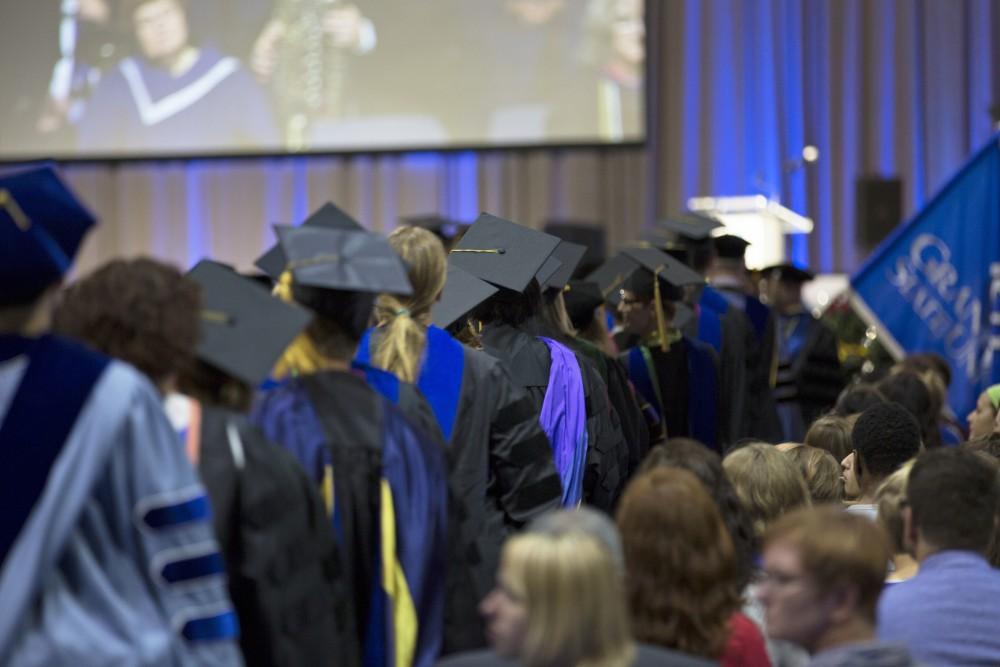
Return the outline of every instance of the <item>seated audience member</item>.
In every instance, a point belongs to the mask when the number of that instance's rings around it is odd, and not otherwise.
[[[700,480],[715,502],[733,542],[737,564],[739,589],[744,590],[750,583],[754,574],[754,563],[758,550],[757,538],[751,515],[743,504],[723,468],[720,456],[696,440],[685,438],[672,438],[664,444],[652,448],[643,462],[640,472],[646,472],[660,467],[667,466],[684,469],[692,473]]]
[[[952,373],[949,365],[945,358],[935,353],[918,353],[907,357],[898,363],[894,368],[913,371],[919,375],[930,391],[935,406],[937,429],[943,445],[950,446],[957,445],[966,439],[966,434],[962,426],[948,405],[948,393],[952,378]]]
[[[770,528],[765,537],[763,556],[764,581],[759,588],[758,596],[766,611],[767,625],[771,636],[796,643],[812,653],[811,667],[907,667],[916,664],[904,646],[875,642],[876,607],[883,585],[890,549],[884,532],[875,523],[833,507],[799,509],[783,517]]]
[[[969,426],[969,439],[974,440],[987,437],[996,430],[995,423],[997,419],[1000,406],[1000,383],[988,388],[979,395],[975,408],[966,418]]]
[[[913,461],[908,461],[888,477],[878,488],[875,499],[878,521],[885,529],[890,539],[893,552],[892,563],[886,583],[897,583],[911,578],[917,571],[917,563],[911,554],[906,551],[902,511],[906,503],[906,486]]]
[[[918,424],[906,408],[897,403],[892,402],[870,408],[859,417],[852,431],[853,451],[841,463],[844,475],[845,495],[855,502],[848,507],[848,511],[865,515],[872,519],[876,518],[875,494],[880,484],[906,461],[916,456],[921,447],[921,433]]]
[[[885,591],[878,605],[878,635],[881,640],[906,643],[916,659],[927,665],[1000,665],[1000,635],[997,631],[997,619],[1000,615],[1000,572],[991,568],[985,556],[996,528],[1000,486],[996,469],[974,452],[947,449],[921,453],[912,467],[907,484],[907,506],[902,510],[906,538],[920,565],[918,573],[911,580],[894,585]]]
[[[638,640],[719,661],[725,666],[771,665],[763,638],[755,624],[740,611],[742,604],[737,577],[738,571],[732,542],[717,508],[701,482],[688,471],[670,467],[661,467],[642,474],[629,483],[616,515],[625,551],[627,599],[632,616],[634,635]]]
[[[768,525],[785,513],[798,507],[810,504],[810,496],[805,480],[796,464],[772,445],[760,443],[745,446],[730,453],[723,461],[723,466],[741,501],[753,517],[756,534],[760,537]]]
[[[805,445],[827,451],[835,458],[838,463],[844,459],[849,454],[853,448],[851,441],[851,432],[854,422],[851,417],[845,417],[833,414],[829,414],[818,419],[811,425],[804,438]]]
[[[926,448],[935,448],[941,446],[941,439],[938,427],[938,417],[942,408],[935,401],[932,391],[918,373],[908,370],[894,370],[880,382],[879,388],[888,401],[898,403],[908,410],[917,422],[920,428],[921,440]]]
[[[861,383],[852,386],[844,390],[839,397],[831,413],[836,416],[847,417],[860,414],[869,408],[886,402],[885,397],[877,387],[871,384]]]
[[[677,652],[635,643],[631,637],[623,587],[623,566],[622,547],[615,527],[606,516],[592,510],[576,509],[552,512],[534,521],[525,532],[509,539],[504,546],[495,589],[483,601],[480,608],[486,620],[493,651],[456,654],[440,662],[440,667],[488,667],[506,665],[549,667],[606,666],[610,667],[655,666],[695,667],[709,663]]]
[[[843,499],[843,484],[839,462],[828,451],[805,445],[796,445],[782,452],[798,465],[805,480],[813,504],[834,503],[841,503]]]

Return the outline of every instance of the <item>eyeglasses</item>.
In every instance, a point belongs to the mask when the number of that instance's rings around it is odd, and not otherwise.
[[[625,307],[640,306],[647,305],[648,301],[640,299],[626,297],[625,290],[619,290],[620,300],[620,304]]]
[[[759,575],[757,583],[761,586],[768,586],[778,588],[784,588],[796,582],[806,579],[806,575],[794,575],[771,570],[762,570]]]

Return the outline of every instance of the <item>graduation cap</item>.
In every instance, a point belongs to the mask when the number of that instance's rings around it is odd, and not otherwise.
[[[620,299],[619,291],[624,282],[636,271],[636,263],[626,255],[620,254],[607,261],[585,278],[586,281],[593,282],[597,284],[606,301],[615,305]]]
[[[524,292],[559,243],[557,238],[483,212],[450,254],[450,262],[479,278],[500,287],[520,293]]]
[[[687,211],[677,215],[661,220],[658,224],[662,228],[675,233],[682,238],[697,241],[707,240],[714,230],[724,225],[720,221],[703,214]]]
[[[449,264],[446,282],[440,299],[433,308],[432,315],[432,320],[435,325],[441,328],[447,328],[465,316],[500,290],[491,284],[479,279],[459,267]]]
[[[433,233],[441,239],[444,244],[449,244],[464,233],[469,226],[468,223],[446,218],[436,214],[426,214],[417,216],[410,216],[402,218],[402,222],[406,225],[423,228]]]
[[[624,249],[622,253],[635,263],[635,269],[625,284],[627,289],[645,295],[652,294],[660,343],[664,350],[669,346],[663,303],[665,300],[680,302],[683,297],[683,287],[689,285],[704,284],[704,279],[690,268],[655,247],[637,247]],[[679,322],[675,319],[672,323],[675,328],[679,328]]]
[[[331,202],[328,202],[315,211],[302,223],[302,227],[316,227],[349,231],[366,231],[362,225]],[[275,244],[255,261],[255,266],[276,281],[285,268],[286,260],[279,244]]]
[[[546,287],[546,283],[562,268],[562,262],[552,254],[542,265],[534,277],[543,291]]]
[[[562,293],[567,313],[574,327],[579,330],[585,328],[593,319],[595,309],[606,301],[603,294],[597,283],[589,281],[570,281],[564,288]]]
[[[250,279],[219,263],[205,260],[198,263],[186,276],[200,285],[202,296],[201,337],[197,352],[199,359],[255,387],[268,377],[276,361],[292,341],[310,322],[313,314],[298,305],[287,303],[272,296],[269,291]]]
[[[782,263],[764,268],[762,272],[770,278],[775,278],[780,281],[800,284],[811,281],[815,279],[815,274],[807,270],[790,263]]]
[[[746,250],[750,243],[741,237],[733,235],[724,235],[713,238],[713,240],[718,257],[724,259],[739,260],[744,258]]]
[[[606,232],[601,222],[551,219],[546,221],[543,231],[562,240],[584,246],[586,251],[578,266],[578,270],[583,273],[590,273],[605,261],[607,257]]]
[[[62,277],[71,265],[86,233],[96,222],[94,216],[84,207],[51,167],[46,166],[0,178],[0,300],[0,304],[16,304],[28,302]]]
[[[583,258],[587,250],[586,246],[562,240],[554,251],[550,259],[556,259],[559,263],[557,269],[548,277],[544,280],[539,280],[543,290],[548,289],[554,289],[561,290],[567,285]]]
[[[314,226],[276,227],[281,249],[287,260],[287,270],[291,271],[294,285],[349,292],[386,293],[410,296],[412,289],[404,263],[384,238],[362,231],[346,231]]]

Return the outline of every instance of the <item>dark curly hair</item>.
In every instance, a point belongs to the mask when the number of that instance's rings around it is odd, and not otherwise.
[[[854,426],[851,436],[853,448],[857,453],[864,470],[878,478],[884,478],[893,472],[904,463],[918,454],[921,446],[921,435],[918,423],[905,407],[894,401],[870,408],[861,414]]]
[[[174,267],[149,258],[131,260],[113,260],[67,288],[54,314],[53,329],[55,333],[74,338],[106,354],[132,364],[159,386],[172,375],[179,373],[192,363],[199,338],[201,299],[200,286],[186,278]]]
[[[621,534],[626,564],[626,588],[635,639],[688,653],[716,659],[723,654],[729,635],[729,623],[732,615],[740,609],[741,601],[738,589],[736,560],[732,542],[718,509],[702,483],[691,472],[666,465],[641,474],[630,483],[617,510],[617,521]]]
[[[845,389],[838,398],[834,407],[831,411],[832,415],[844,417],[862,413],[869,408],[886,402],[886,398],[874,384],[859,383]]]
[[[723,469],[720,456],[698,441],[690,438],[674,438],[650,449],[640,468],[640,473],[664,466],[671,466],[688,470],[700,480],[715,502],[725,523],[734,547],[736,558],[738,589],[742,591],[748,586],[754,575],[754,560],[758,551],[758,542],[751,515],[741,502],[732,484]]]

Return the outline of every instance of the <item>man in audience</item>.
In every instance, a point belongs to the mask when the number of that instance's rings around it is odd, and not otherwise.
[[[846,497],[856,499],[849,507],[847,511],[865,515],[874,520],[878,514],[874,496],[880,484],[906,461],[917,455],[921,446],[920,427],[909,412],[897,403],[890,402],[872,407],[860,415],[852,430],[853,451],[842,462]]]
[[[878,605],[878,635],[881,640],[905,642],[918,660],[929,665],[1000,665],[1000,635],[997,631],[997,620],[1000,616],[1000,572],[991,568],[984,555],[988,548],[997,525],[997,509],[1000,502],[1000,484],[994,467],[975,453],[963,450],[940,449],[922,453],[913,465],[907,485],[907,506],[902,509],[906,540],[920,564],[918,574],[908,581],[894,585],[885,592]]]
[[[765,609],[769,637],[798,643],[812,654],[811,667],[903,667],[915,664],[904,646],[875,642],[876,607],[891,553],[886,535],[874,522],[829,507],[800,509],[783,517],[767,531],[763,551],[763,580],[756,595]]]

